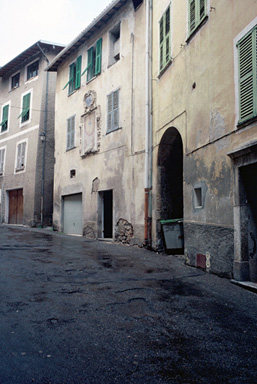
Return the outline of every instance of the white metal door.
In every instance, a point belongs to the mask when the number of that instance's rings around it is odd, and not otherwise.
[[[68,234],[81,235],[83,234],[82,221],[82,194],[80,193],[81,194],[76,194],[72,195],[64,196],[63,201],[63,217],[64,229],[64,233]]]

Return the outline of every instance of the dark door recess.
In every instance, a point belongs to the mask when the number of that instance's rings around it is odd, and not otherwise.
[[[9,219],[8,223],[11,224],[23,224],[23,192],[22,188],[17,190],[9,191]]]

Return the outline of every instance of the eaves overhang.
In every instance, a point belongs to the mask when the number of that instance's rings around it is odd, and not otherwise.
[[[97,31],[107,24],[114,14],[118,12],[122,6],[123,6],[131,0],[113,0],[89,25],[72,41],[67,45],[65,49],[56,56],[51,62],[46,69],[48,71],[57,71],[58,67],[62,62],[82,45],[87,40]],[[133,5],[135,9],[144,2],[142,0],[132,0]]]
[[[28,48],[13,59],[6,64],[4,66],[0,67],[0,77],[4,77],[13,72],[17,69],[25,62],[37,54],[40,54],[41,52],[38,45],[40,45],[41,49],[47,49],[51,47],[54,47],[58,55],[63,49],[64,49],[65,45],[40,40]]]

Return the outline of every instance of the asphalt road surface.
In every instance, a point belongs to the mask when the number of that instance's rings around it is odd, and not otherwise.
[[[202,383],[257,384],[257,295],[232,284],[227,280],[184,265],[183,257],[159,254],[132,246],[126,246],[65,236],[50,231],[0,225],[0,232],[0,380],[0,384],[91,384],[140,383],[144,384],[181,383],[185,384]]]

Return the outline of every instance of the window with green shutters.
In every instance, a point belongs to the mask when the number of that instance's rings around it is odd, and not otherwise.
[[[9,108],[9,105],[5,105],[2,110],[2,120],[0,124],[1,130],[1,132],[3,132],[7,131],[8,127]]]
[[[165,68],[166,65],[170,62],[171,58],[171,32],[170,19],[171,21],[170,14],[170,6],[169,6],[163,15],[159,23],[160,43],[160,71]]]
[[[238,55],[238,63],[239,85],[239,124],[257,116],[257,26],[256,26],[248,33],[237,43]]]
[[[5,152],[5,148],[1,148],[3,149],[0,149],[0,175],[3,175],[4,170],[4,166]]]
[[[82,56],[79,56],[76,60],[76,61],[72,63],[69,67],[69,80],[64,87],[63,90],[68,86],[68,93],[69,95],[73,93],[76,90],[80,88],[81,84],[81,70],[82,60]]]
[[[22,111],[18,118],[21,118],[21,123],[23,123],[29,120],[30,116],[30,107],[31,93],[29,93],[23,96],[22,107]]]
[[[67,148],[65,149],[69,150],[75,147],[75,116],[73,116],[68,119],[67,120]]]
[[[116,90],[107,96],[107,132],[110,132],[119,129],[119,90]]]
[[[188,0],[189,18],[189,35],[191,35],[197,28],[205,18],[207,14],[207,0]]]
[[[83,75],[87,69],[87,81],[89,81],[94,77],[101,73],[102,55],[102,38],[100,38],[96,43],[95,45],[91,47],[88,51],[88,64],[87,68],[83,73]]]

